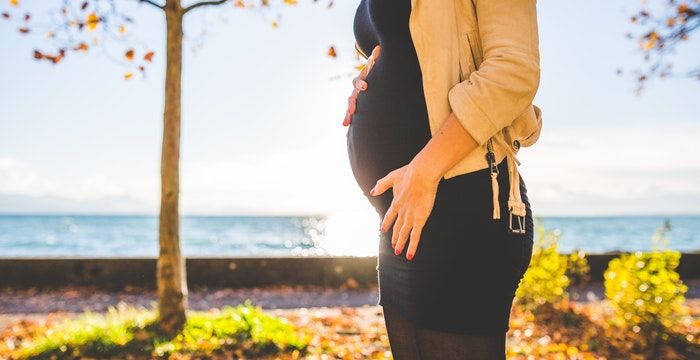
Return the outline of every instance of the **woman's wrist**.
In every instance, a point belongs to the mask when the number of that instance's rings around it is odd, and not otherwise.
[[[409,165],[426,178],[438,183],[446,172],[458,162],[478,146],[476,142],[473,138],[458,121],[454,113],[451,113],[423,148],[412,160]]]
[[[431,155],[427,146],[422,150],[413,158],[409,164],[410,171],[421,176],[423,178],[432,183],[438,183],[444,175],[436,159],[431,159]]]

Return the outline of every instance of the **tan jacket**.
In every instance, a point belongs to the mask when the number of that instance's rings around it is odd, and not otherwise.
[[[463,126],[480,145],[444,174],[444,179],[489,167],[486,157],[489,139],[492,139],[496,163],[508,156],[511,193],[509,197],[509,208],[514,215],[525,216],[525,208],[520,200],[516,153],[520,147],[532,145],[539,136],[541,125],[541,110],[531,103],[538,88],[540,77],[540,65],[536,0],[413,0],[409,24],[410,30],[421,69],[431,135],[436,131],[452,111]],[[500,218],[496,174],[492,174],[494,189],[494,218]]]

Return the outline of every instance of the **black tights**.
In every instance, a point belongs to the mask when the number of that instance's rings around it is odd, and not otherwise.
[[[505,360],[505,334],[496,336],[480,335],[469,335],[444,332],[418,327],[401,315],[383,307],[384,314],[392,355],[395,360],[426,360],[430,359],[451,360]]]

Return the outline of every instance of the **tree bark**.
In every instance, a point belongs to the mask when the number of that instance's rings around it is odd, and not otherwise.
[[[159,239],[160,251],[157,268],[157,281],[159,308],[159,327],[163,333],[173,335],[182,330],[186,320],[187,290],[185,264],[181,254],[179,234],[179,167],[180,145],[181,103],[181,86],[183,21],[183,11],[179,0],[168,0],[163,8],[166,16],[167,39],[166,48],[166,68],[161,169],[161,197],[159,227]]]

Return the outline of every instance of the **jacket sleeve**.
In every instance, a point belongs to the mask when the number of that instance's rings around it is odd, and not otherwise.
[[[489,138],[508,125],[531,104],[539,85],[540,75],[538,30],[536,8],[536,0],[475,0],[478,23],[478,34],[483,52],[483,60],[476,71],[471,72],[468,78],[452,87],[448,94],[449,105],[461,124],[480,146],[485,144]]]

